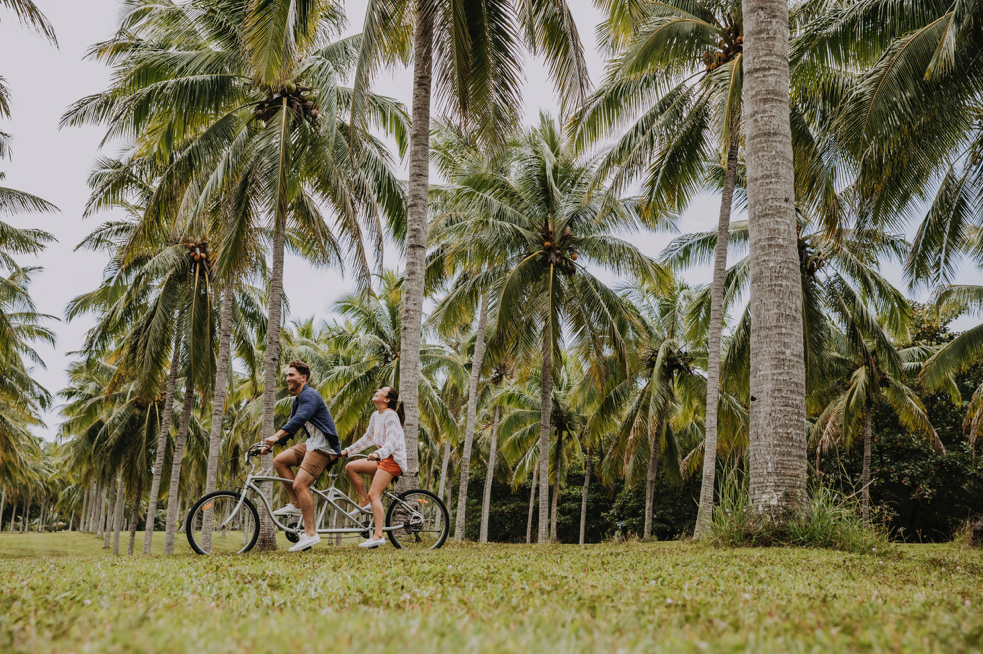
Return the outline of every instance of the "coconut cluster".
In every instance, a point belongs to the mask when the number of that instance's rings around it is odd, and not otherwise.
[[[719,51],[715,52],[708,52],[704,55],[703,60],[707,72],[712,72],[730,60],[743,51],[743,36],[738,32],[740,31],[735,21],[724,30],[725,38],[718,43]]]
[[[310,87],[300,86],[292,82],[288,82],[277,89],[267,89],[267,98],[256,105],[253,111],[255,118],[266,123],[283,107],[285,98],[288,107],[297,115],[312,122],[317,120],[319,112],[313,99],[304,95],[314,90]]]
[[[797,244],[800,262],[800,268],[806,275],[808,281],[814,281],[816,273],[826,264],[826,253],[822,250],[814,251],[802,237],[800,228],[798,231],[798,242]]]
[[[189,257],[194,265],[203,265],[207,268],[211,266],[210,254],[207,241],[203,241],[197,242],[189,240],[185,244],[189,251]]]
[[[541,230],[543,241],[543,265],[553,265],[564,274],[571,276],[576,273],[576,267],[574,263],[578,258],[578,254],[573,248],[573,241],[570,228],[566,227],[558,237],[554,235],[552,229],[547,227]]]

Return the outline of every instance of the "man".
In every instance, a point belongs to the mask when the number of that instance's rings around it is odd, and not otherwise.
[[[279,476],[294,482],[284,484],[291,502],[273,513],[279,517],[303,517],[304,533],[299,540],[289,551],[296,552],[306,550],[321,541],[316,529],[313,494],[310,489],[320,474],[340,456],[340,443],[332,417],[323,399],[317,391],[309,386],[310,368],[304,361],[294,360],[287,365],[286,380],[290,393],[295,396],[289,421],[274,435],[265,439],[266,452],[277,443],[294,435],[302,428],[307,432],[308,438],[306,442],[297,444],[279,454],[274,461],[274,466]],[[292,467],[300,467],[295,477]]]

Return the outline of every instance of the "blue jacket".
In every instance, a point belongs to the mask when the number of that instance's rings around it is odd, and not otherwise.
[[[310,386],[306,384],[299,395],[295,397],[292,407],[290,420],[281,428],[293,436],[303,427],[308,434],[308,449],[329,451],[336,454],[340,453],[340,443],[333,419],[321,395]]]

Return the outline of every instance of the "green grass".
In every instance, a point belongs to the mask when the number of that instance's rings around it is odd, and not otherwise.
[[[577,546],[449,546],[440,551],[417,554],[386,549],[369,553],[350,546],[319,548],[298,556],[284,552],[209,559],[190,555],[112,558],[94,536],[71,534],[0,536],[0,651],[7,652],[400,652],[646,652],[983,651],[983,555],[953,546],[901,546],[889,556],[787,548],[717,549],[699,544],[669,543]]]

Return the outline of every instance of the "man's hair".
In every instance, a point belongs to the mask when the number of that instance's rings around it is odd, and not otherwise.
[[[291,367],[295,369],[298,373],[305,376],[310,381],[310,368],[307,363],[299,359],[295,359],[288,364],[288,368]]]

